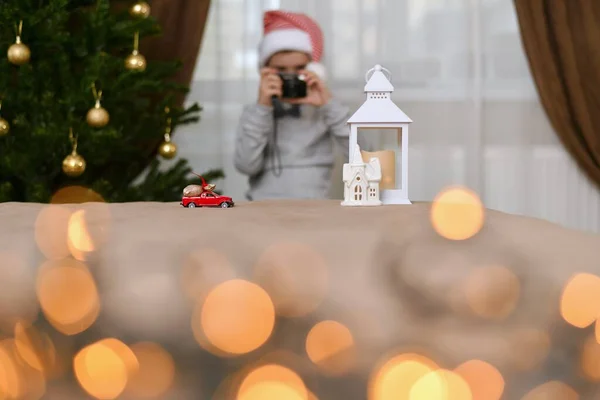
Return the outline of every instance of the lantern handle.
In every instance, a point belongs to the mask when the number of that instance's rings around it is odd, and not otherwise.
[[[368,82],[372,76],[374,72],[378,71],[382,71],[383,73],[387,75],[387,79],[391,82],[392,76],[391,72],[387,69],[378,64],[377,64],[366,73],[365,77],[365,81]]]

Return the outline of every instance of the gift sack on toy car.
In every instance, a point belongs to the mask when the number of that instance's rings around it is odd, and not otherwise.
[[[195,197],[200,195],[203,191],[201,185],[187,185],[183,190],[183,196],[188,197]]]

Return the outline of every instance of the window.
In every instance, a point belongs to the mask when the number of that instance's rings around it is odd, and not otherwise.
[[[370,197],[375,197],[376,195],[376,190],[375,188],[371,188],[370,187],[369,192]]]
[[[357,201],[361,201],[362,199],[362,187],[358,185],[354,187],[354,200]]]

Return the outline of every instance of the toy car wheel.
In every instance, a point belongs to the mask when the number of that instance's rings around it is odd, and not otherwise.
[[[195,208],[196,206],[197,205],[193,202],[191,202],[186,206],[189,208]]]
[[[224,202],[220,204],[220,207],[223,208],[228,208],[230,207],[229,203],[225,202]]]

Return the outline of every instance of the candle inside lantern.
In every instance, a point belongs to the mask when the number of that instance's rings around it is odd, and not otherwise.
[[[361,151],[361,155],[365,163],[368,163],[372,158],[377,157],[379,160],[381,167],[382,178],[380,184],[380,190],[395,189],[396,185],[396,158],[395,151],[391,150],[386,150],[374,152]]]

